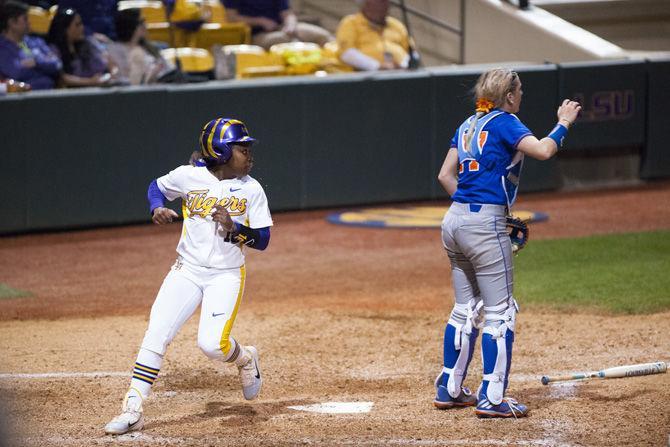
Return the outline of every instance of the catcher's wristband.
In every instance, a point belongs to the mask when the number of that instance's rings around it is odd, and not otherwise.
[[[547,136],[549,138],[553,140],[557,145],[557,149],[562,147],[563,141],[568,132],[568,128],[564,125],[559,122],[552,130]]]

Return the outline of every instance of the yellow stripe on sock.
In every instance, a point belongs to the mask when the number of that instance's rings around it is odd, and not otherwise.
[[[133,374],[132,378],[134,378],[140,380],[148,381],[152,384],[154,383],[156,379],[155,378],[153,379],[149,377]]]
[[[134,368],[139,370],[157,375],[159,372],[159,370],[141,366],[137,364],[135,364]]]
[[[246,271],[244,265],[240,267],[240,285],[233,312],[231,316],[226,323],[223,330],[220,340],[220,348],[224,355],[227,356],[230,350],[231,346],[230,337],[230,333],[232,329],[244,291]]]

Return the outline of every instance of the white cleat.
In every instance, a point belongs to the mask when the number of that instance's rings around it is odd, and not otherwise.
[[[130,396],[127,395],[124,401],[122,413],[110,421],[105,427],[105,432],[108,434],[119,435],[133,431],[137,431],[142,429],[144,425],[144,419],[142,405],[142,399],[134,395]]]
[[[256,398],[260,392],[262,384],[261,372],[259,362],[259,358],[257,350],[254,346],[244,346],[244,354],[237,364],[238,369],[242,385],[244,398],[247,400],[252,400]]]

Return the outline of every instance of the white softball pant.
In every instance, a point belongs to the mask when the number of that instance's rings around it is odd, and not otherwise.
[[[198,333],[198,347],[211,359],[229,360],[236,349],[236,342],[230,335],[244,291],[245,275],[245,265],[238,268],[221,270],[210,269],[189,265],[178,259],[164,280],[151,310],[149,325],[142,343],[143,348],[163,356],[168,346],[183,325],[195,312],[198,306],[202,304]]]

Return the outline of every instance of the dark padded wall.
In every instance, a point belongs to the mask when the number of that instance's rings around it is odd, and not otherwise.
[[[303,162],[305,185],[300,207],[313,207],[395,201],[429,197],[431,180],[429,171],[431,134],[430,79],[425,73],[408,73],[400,76],[386,77],[382,75],[346,83],[330,82],[309,84],[304,90],[304,120],[305,142]]]
[[[670,60],[648,62],[648,112],[646,125],[647,139],[642,159],[641,178],[665,178],[670,177],[670,119],[667,108],[670,103]]]
[[[578,99],[583,106],[579,121],[570,131],[570,138],[566,139],[565,148],[571,149],[615,148],[619,147],[642,146],[645,138],[646,96],[646,63],[642,61],[626,62],[597,62],[561,64],[559,68],[559,97],[564,98]]]
[[[2,158],[0,162],[0,189],[3,194],[3,200],[0,206],[0,232],[10,230],[18,230],[29,228],[28,223],[27,207],[29,198],[27,180],[28,159],[34,159],[35,154],[41,154],[41,150],[34,149],[32,154],[26,138],[30,130],[29,113],[23,96],[5,98],[0,104],[0,143]]]

